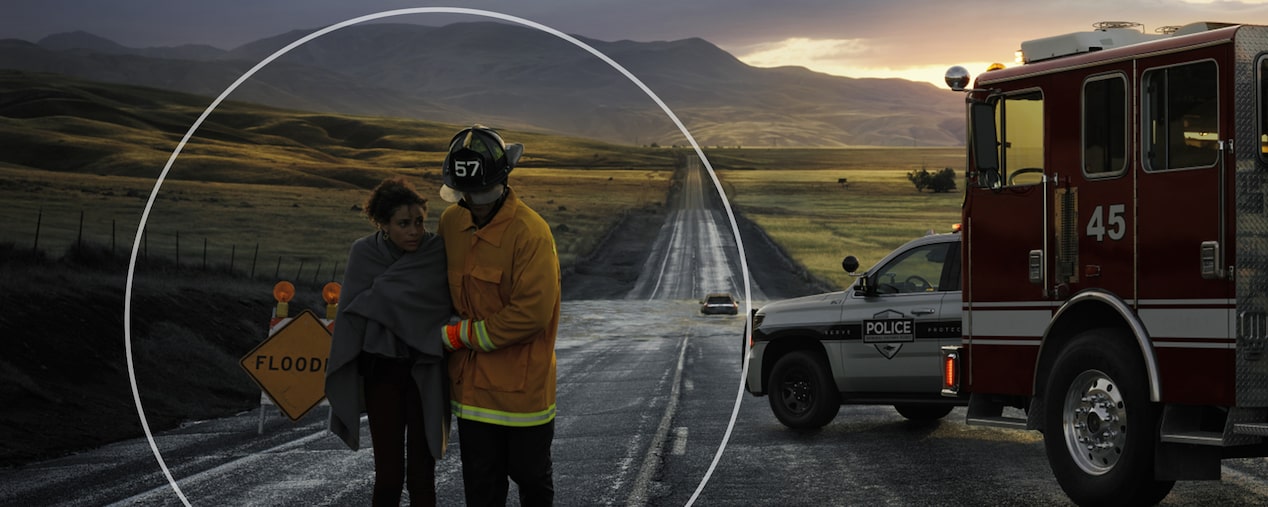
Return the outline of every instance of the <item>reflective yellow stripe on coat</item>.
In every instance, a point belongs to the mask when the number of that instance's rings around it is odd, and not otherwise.
[[[520,427],[530,427],[547,423],[554,419],[556,410],[555,404],[551,404],[547,410],[533,413],[513,413],[465,405],[455,401],[451,401],[452,410],[455,416],[464,419],[505,426]]]

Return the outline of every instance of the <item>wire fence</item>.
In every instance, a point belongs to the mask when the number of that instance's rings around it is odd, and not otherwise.
[[[153,229],[148,227],[141,233],[141,240],[136,246],[136,265],[138,270],[196,270],[252,278],[311,283],[315,285],[342,280],[343,256],[339,254],[296,255],[257,241],[244,244],[212,239],[204,235],[190,234],[177,230]],[[108,232],[102,220],[85,226],[86,213],[82,210],[75,216],[56,215],[40,209],[31,225],[29,234],[15,233],[11,227],[5,235],[18,237],[0,237],[0,242],[10,243],[0,253],[7,256],[32,256],[38,258],[61,260],[80,264],[125,265],[132,253],[136,229],[129,226],[121,227],[116,219],[110,219]]]

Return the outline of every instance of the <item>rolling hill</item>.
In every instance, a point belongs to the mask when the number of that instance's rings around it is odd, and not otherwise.
[[[401,117],[459,124],[478,122],[503,127],[590,138],[631,145],[686,144],[686,140],[656,103],[616,70],[586,51],[551,35],[520,26],[476,21],[436,27],[404,24],[357,25],[325,35],[286,54],[261,70],[229,97],[234,100],[282,108],[346,114]],[[778,147],[894,146],[955,146],[963,141],[962,96],[930,85],[899,79],[856,79],[816,73],[800,67],[760,68],[749,66],[702,38],[652,42],[607,41],[579,38],[637,76],[682,120],[699,143],[711,146]],[[312,30],[282,34],[226,51],[204,46],[135,49],[83,32],[52,35],[36,43],[12,39],[0,41],[0,68],[59,74],[97,81],[143,86],[215,97],[257,62]]]
[[[322,188],[370,188],[385,176],[402,170],[429,171],[440,167],[446,142],[459,125],[398,118],[295,111],[229,101],[217,108],[192,136],[168,178],[215,182],[308,186]],[[0,70],[0,147],[0,165],[59,172],[156,178],[177,144],[207,106],[206,97],[158,89],[81,80],[60,75]],[[522,159],[519,167],[604,168],[672,167],[670,150],[652,150],[583,139],[514,131],[513,138],[535,148]]]

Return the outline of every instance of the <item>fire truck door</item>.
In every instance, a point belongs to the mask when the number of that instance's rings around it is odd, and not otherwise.
[[[1210,273],[1204,274],[1203,256],[1213,250],[1216,265],[1227,246],[1223,220],[1226,204],[1226,172],[1223,167],[1222,140],[1228,137],[1220,128],[1216,63],[1210,60],[1150,69],[1142,73],[1142,158],[1136,176],[1138,202],[1135,220],[1138,300],[1189,300],[1228,297],[1220,291],[1225,286]],[[1098,203],[1091,216],[1087,231],[1092,241],[1109,242],[1121,239],[1114,225],[1130,216],[1128,196],[1118,201]]]

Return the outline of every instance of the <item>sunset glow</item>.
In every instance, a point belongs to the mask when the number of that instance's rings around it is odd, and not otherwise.
[[[947,68],[954,64],[964,66],[973,75],[983,72],[992,62],[951,62],[945,65],[889,66],[877,66],[870,63],[878,61],[876,52],[867,42],[860,39],[824,39],[791,38],[776,42],[762,44],[735,50],[735,56],[747,64],[758,67],[801,66],[813,71],[840,76],[859,78],[898,78],[916,81],[928,82],[940,88],[945,88],[943,76]],[[894,63],[902,63],[902,59],[895,59]],[[999,63],[1012,64],[1011,60]]]

